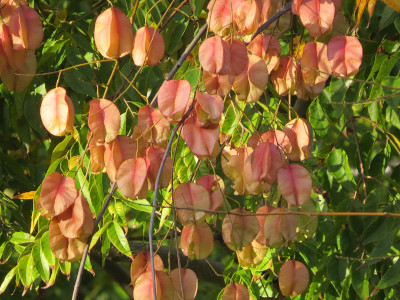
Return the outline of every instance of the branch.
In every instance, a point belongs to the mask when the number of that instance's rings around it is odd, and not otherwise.
[[[165,82],[171,80],[188,56],[196,45],[202,36],[207,30],[207,24],[204,24],[199,30],[197,34],[189,45],[186,49],[185,51],[177,62],[172,69],[165,80]],[[158,93],[155,97],[151,102],[151,106],[154,107],[157,105]]]
[[[82,257],[73,291],[72,300],[76,300],[77,298],[82,276],[83,271],[86,260],[90,246],[91,241],[93,236],[96,232],[101,219],[111,199],[117,188],[117,184],[118,183],[114,182],[108,195],[106,200],[103,205],[101,210],[94,223],[94,228],[92,233],[89,237],[86,244]]]
[[[157,300],[156,291],[155,270],[154,266],[153,241],[153,233],[155,213],[157,202],[158,191],[159,187],[159,183],[166,159],[168,156],[171,149],[173,140],[178,130],[183,124],[190,114],[194,106],[195,101],[193,101],[191,105],[185,114],[179,122],[172,132],[163,158],[161,162],[159,170],[156,178],[154,190],[153,205],[150,222],[149,229],[149,240],[151,267],[152,271],[153,287],[153,298]]]

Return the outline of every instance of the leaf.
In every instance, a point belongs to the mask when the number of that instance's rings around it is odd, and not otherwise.
[[[300,294],[307,288],[309,281],[309,272],[307,268],[303,263],[297,261],[291,260],[287,260],[282,266],[279,272],[279,286],[283,295],[286,296],[292,296],[294,297]]]
[[[396,263],[391,266],[390,267],[383,275],[382,279],[379,281],[378,286],[381,289],[385,289],[399,282],[400,282],[400,259],[396,261]]]
[[[98,230],[96,232],[93,236],[90,245],[89,250],[91,250],[95,245],[102,235],[105,232],[112,222],[110,221],[106,223]]]
[[[54,149],[52,153],[51,158],[50,165],[51,165],[57,160],[64,155],[67,151],[65,151],[66,149],[73,137],[72,135],[69,135],[65,137],[62,142],[58,143],[56,147]],[[54,168],[54,170],[53,173],[55,170]]]
[[[32,255],[35,266],[39,273],[41,277],[46,283],[49,281],[50,275],[50,271],[48,262],[45,256],[41,247],[41,243],[39,240],[39,242],[35,244],[32,250]]]
[[[23,232],[14,232],[10,240],[11,243],[16,244],[30,243],[34,241],[34,237],[31,235],[27,233]]]
[[[367,6],[367,8],[369,16],[369,22],[371,19],[374,11],[375,3],[376,5],[376,0],[357,0],[356,3],[356,8],[355,10],[357,13],[356,25],[359,25],[364,11]]]
[[[26,255],[19,259],[18,264],[18,274],[24,286],[26,287],[30,286],[34,278],[33,277],[34,267],[34,263],[32,255]]]
[[[328,169],[340,184],[342,184],[345,189],[351,192],[355,190],[355,181],[348,162],[348,157],[345,151],[341,149],[334,149],[329,155],[327,161],[328,165]]]
[[[50,248],[49,239],[49,232],[46,232],[42,237],[40,240],[41,250],[43,253],[50,267],[54,267],[56,264],[56,262],[55,257]]]
[[[97,95],[96,90],[95,90],[92,82],[88,82],[85,75],[78,70],[76,69],[72,69],[70,70],[69,70],[63,74],[63,78],[70,88],[77,93],[89,96],[96,99]]]
[[[4,278],[4,279],[0,286],[0,294],[4,293],[4,292],[15,275],[16,275],[17,271],[17,267],[19,266],[15,266],[8,272]]]
[[[12,200],[13,199],[26,200],[33,200],[33,199],[35,195],[36,191],[31,191],[29,192],[21,193],[21,194],[13,196]]]
[[[107,235],[113,245],[123,254],[133,259],[133,256],[130,249],[128,241],[121,226],[115,221],[113,221],[107,229]]]

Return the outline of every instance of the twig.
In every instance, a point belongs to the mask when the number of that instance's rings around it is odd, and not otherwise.
[[[274,22],[282,16],[282,15],[291,10],[292,2],[293,1],[289,1],[283,9],[279,11],[275,14],[258,28],[254,35],[252,37],[250,41],[250,43],[253,39]],[[247,46],[249,43],[244,44]]]
[[[185,114],[174,129],[172,130],[166,150],[160,165],[160,167],[156,178],[154,190],[153,205],[150,222],[149,229],[149,242],[151,266],[152,271],[153,289],[153,297],[155,300],[157,299],[156,292],[155,270],[154,266],[153,239],[153,233],[155,213],[157,202],[158,191],[159,187],[159,183],[166,159],[168,156],[171,149],[173,140],[178,130],[190,114],[194,106],[195,101],[193,101],[187,112]]]
[[[90,246],[91,241],[94,234],[96,233],[98,225],[111,199],[117,188],[117,184],[118,183],[114,182],[108,195],[106,201],[105,201],[101,210],[94,223],[94,228],[92,233],[88,238],[82,257],[77,276],[73,291],[72,300],[76,300],[77,298],[80,285],[82,277],[84,267]]]
[[[361,179],[363,183],[364,197],[363,203],[365,204],[366,199],[368,196],[367,192],[367,188],[365,179],[365,175],[364,168],[362,160],[361,155],[359,144],[359,141],[357,135],[357,130],[356,132],[354,117],[351,117],[350,119],[350,123],[352,127],[354,136],[356,144],[357,152],[360,164],[360,170],[362,178]]]
[[[190,44],[189,45],[178,61],[174,66],[170,72],[165,80],[166,81],[167,81],[171,80],[181,66],[198,42],[202,36],[207,30],[207,24],[204,24],[199,30],[197,34]],[[154,107],[157,105],[158,92],[157,94],[151,102],[151,106]]]

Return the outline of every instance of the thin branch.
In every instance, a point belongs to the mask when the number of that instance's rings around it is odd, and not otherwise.
[[[204,24],[199,30],[197,34],[187,48],[178,61],[174,66],[170,72],[165,80],[166,81],[167,81],[171,80],[188,56],[196,45],[197,43],[203,35],[207,30],[207,24]],[[154,107],[157,105],[157,98],[158,92],[157,94],[154,98],[151,103],[151,106]]]
[[[365,179],[365,175],[364,168],[362,160],[361,153],[359,145],[359,142],[355,125],[354,117],[351,117],[350,121],[351,127],[352,125],[353,132],[355,139],[357,151],[358,156],[360,165],[360,170],[362,178],[361,179],[363,183],[364,197],[365,197],[363,203],[365,204],[366,199],[368,196],[367,192],[367,188]]]
[[[82,257],[77,276],[73,291],[72,300],[76,300],[78,295],[80,285],[82,277],[84,267],[89,250],[90,245],[93,235],[97,232],[97,228],[106,209],[111,199],[117,188],[117,184],[118,183],[114,182],[108,195],[106,201],[105,201],[101,210],[94,223],[94,228],[92,233],[88,238]]]
[[[153,233],[155,213],[156,208],[157,204],[157,199],[159,187],[159,183],[166,159],[168,156],[171,149],[174,138],[178,130],[183,124],[190,114],[194,106],[195,101],[194,100],[188,110],[171,133],[167,147],[165,153],[161,162],[159,170],[156,178],[154,190],[153,205],[150,222],[149,229],[149,240],[151,267],[152,271],[153,289],[153,298],[157,300],[155,282],[155,275],[153,245]]]

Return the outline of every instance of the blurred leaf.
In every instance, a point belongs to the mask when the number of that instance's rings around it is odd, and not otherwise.
[[[107,235],[111,242],[120,252],[129,257],[133,259],[133,257],[127,240],[123,230],[119,224],[115,221],[113,221],[107,229]]]

